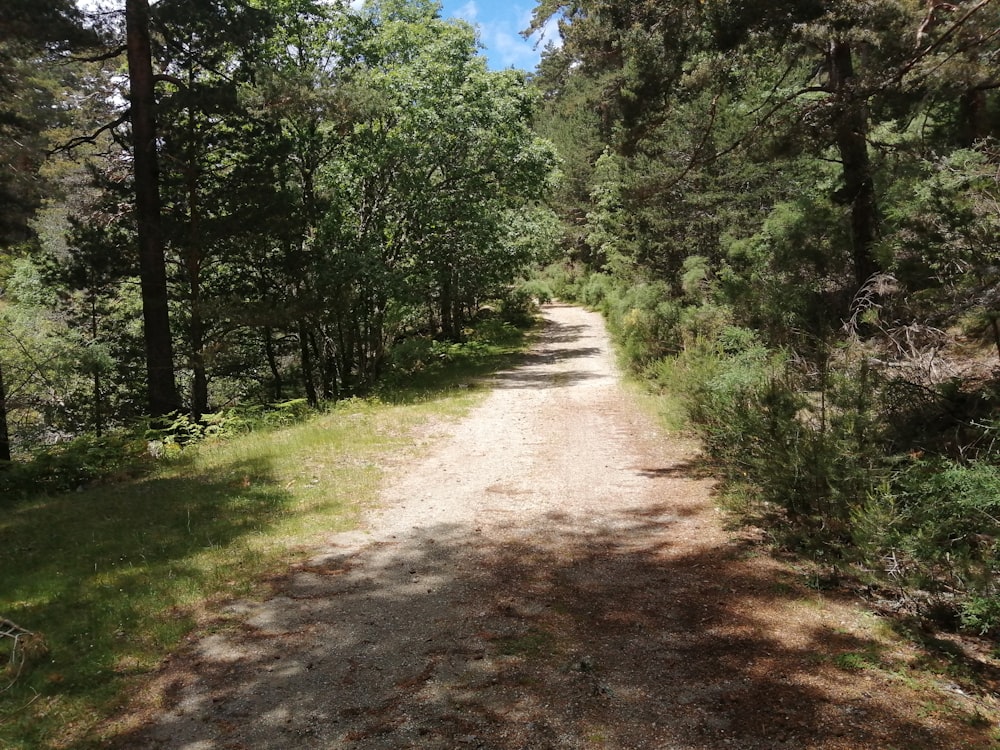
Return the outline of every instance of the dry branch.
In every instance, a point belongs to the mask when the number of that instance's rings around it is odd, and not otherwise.
[[[20,626],[8,619],[0,617],[0,638],[10,638],[13,642],[6,672],[14,674],[10,683],[1,689],[0,692],[4,692],[12,687],[19,678],[27,659],[24,646],[26,642],[37,640],[41,644],[41,639],[32,632]],[[44,651],[44,646],[40,649]]]
[[[91,134],[74,137],[67,142],[47,152],[47,155],[51,156],[58,153],[68,152],[84,144],[95,144],[98,138],[102,133],[113,130],[124,123],[128,122],[131,114],[131,110],[127,110],[113,121],[103,125]]]

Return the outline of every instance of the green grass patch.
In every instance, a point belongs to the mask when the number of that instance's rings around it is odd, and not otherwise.
[[[498,649],[501,654],[508,656],[519,656],[533,658],[551,653],[555,645],[555,639],[553,635],[547,632],[534,629],[522,635],[505,637],[498,640]]]
[[[213,602],[229,598],[263,595],[263,577],[289,563],[326,533],[350,528],[376,496],[385,456],[409,449],[412,430],[429,418],[461,414],[480,397],[476,389],[448,389],[449,382],[467,382],[512,359],[524,336],[499,344],[483,343],[488,351],[454,352],[448,366],[437,369],[443,382],[436,388],[420,382],[410,391],[397,384],[390,404],[375,399],[345,401],[326,413],[298,425],[202,442],[160,462],[149,476],[68,493],[39,496],[8,505],[0,520],[0,564],[4,584],[0,596],[0,614],[36,635],[33,650],[14,654],[18,668],[0,671],[0,746],[8,750],[100,747],[99,722],[120,706],[132,680],[157,668]],[[10,662],[12,639],[0,637],[0,669]]]
[[[846,671],[861,671],[871,669],[881,669],[883,666],[881,655],[881,649],[877,646],[873,646],[862,651],[845,652],[835,655],[832,660],[835,666]]]

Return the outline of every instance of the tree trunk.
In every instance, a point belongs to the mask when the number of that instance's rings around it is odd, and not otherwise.
[[[193,107],[188,109],[188,149],[185,173],[188,208],[188,238],[185,262],[190,291],[190,326],[189,331],[191,352],[190,365],[192,372],[190,416],[196,422],[209,411],[208,382],[205,360],[205,322],[202,315],[201,292],[201,272],[204,260],[201,243],[200,203],[198,188],[199,174],[197,160],[200,150],[196,117]],[[193,88],[193,73],[189,70],[188,87]]]
[[[450,267],[443,270],[440,276],[440,308],[441,330],[445,338],[454,341],[453,300],[451,278],[451,271]]]
[[[273,383],[273,397],[276,402],[281,402],[284,398],[282,377],[278,364],[272,336],[272,329],[264,326],[263,335],[265,355],[272,375]]]
[[[95,361],[93,365],[92,381],[93,395],[93,416],[94,430],[97,437],[101,437],[103,430],[102,391],[101,369],[99,363]],[[91,345],[96,344],[99,331],[99,323],[96,294],[91,290]]]
[[[985,90],[972,88],[965,91],[961,97],[959,110],[960,118],[960,142],[963,148],[970,148],[987,133],[987,116],[988,112],[986,94]]]
[[[133,150],[133,162],[139,247],[139,269],[146,354],[149,410],[152,416],[161,416],[180,409],[180,400],[176,384],[168,307],[165,258],[160,214],[161,210],[158,180],[154,79],[151,60],[148,0],[126,0],[125,4]]]
[[[854,90],[855,75],[851,45],[842,39],[831,43],[830,58],[831,83],[839,108],[835,125],[836,141],[842,163],[844,186],[838,195],[842,202],[851,206],[851,227],[852,255],[857,286],[861,287],[879,268],[872,253],[877,230],[877,206],[867,141],[868,113],[864,102],[856,98]]]
[[[345,314],[339,314],[337,321],[339,349],[338,366],[340,377],[340,392],[350,394],[353,386],[352,378],[355,361],[355,340],[352,331],[348,330],[344,323]]]
[[[319,402],[315,385],[313,378],[313,368],[308,331],[304,320],[300,320],[298,327],[300,350],[302,376],[308,402],[314,408],[318,407]]]
[[[197,422],[209,411],[208,394],[208,380],[206,371],[204,350],[205,346],[204,323],[199,309],[200,305],[200,299],[194,299],[190,324],[190,332],[192,352],[191,359],[192,376],[191,393],[191,418]]]
[[[8,423],[6,394],[3,377],[2,363],[0,363],[0,471],[7,466],[11,460],[11,448]]]
[[[319,350],[321,354],[320,358],[323,394],[324,401],[339,401],[339,391],[337,374],[338,368],[336,345],[325,326],[320,329],[322,345]]]

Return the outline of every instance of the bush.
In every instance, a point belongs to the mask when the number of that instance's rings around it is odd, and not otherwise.
[[[586,279],[587,273],[581,266],[566,262],[552,263],[540,271],[535,280],[544,284],[555,298],[571,302],[578,302],[581,298],[581,288]]]
[[[391,348],[388,355],[388,367],[390,375],[412,375],[422,371],[432,364],[434,355],[434,340],[428,336],[411,336],[395,343]]]
[[[679,305],[670,300],[668,287],[664,284],[645,283],[630,287],[620,294],[613,294],[605,299],[609,327],[615,337],[624,358],[630,367],[641,370],[654,361],[679,351],[681,342],[678,325],[681,314]]]
[[[594,273],[588,276],[580,288],[578,301],[593,309],[606,311],[605,304],[608,299],[613,293],[614,281],[610,275],[599,273]]]
[[[720,462],[730,481],[752,483],[759,498],[784,509],[792,523],[810,532],[808,538],[847,541],[851,511],[862,503],[882,474],[871,445],[876,436],[869,394],[874,386],[865,371],[835,377],[828,374],[823,383],[813,385],[786,356],[766,349],[752,330],[726,326],[711,343],[703,341],[677,357],[661,361],[648,370],[657,380],[680,392],[688,418],[701,435],[710,454]]]
[[[16,499],[40,494],[74,491],[94,482],[119,480],[143,475],[154,467],[157,459],[173,458],[181,455],[183,446],[200,442],[209,438],[264,429],[274,429],[303,421],[314,413],[303,398],[275,404],[237,408],[203,416],[201,421],[192,420],[187,414],[174,415],[162,426],[139,425],[135,429],[102,436],[84,435],[34,452],[28,461],[15,461],[0,470],[0,498]]]
[[[533,323],[538,310],[536,296],[524,286],[517,286],[509,291],[506,296],[499,301],[499,318],[503,321],[522,328],[530,327]]]
[[[126,476],[139,476],[153,464],[145,440],[136,434],[121,433],[104,437],[84,436],[35,452],[29,461],[13,462],[0,471],[0,497],[14,499],[39,494],[72,491],[98,480]]]
[[[992,629],[1000,625],[995,576],[1000,570],[1000,470],[990,463],[978,460],[965,465],[945,459],[928,460],[911,458],[874,492],[854,516],[857,543],[869,560],[892,560],[894,575],[913,586],[931,590],[959,590],[969,597],[963,607],[962,620],[969,628]]]
[[[550,303],[554,297],[552,289],[549,283],[543,279],[537,278],[522,282],[519,288],[523,290],[535,303],[540,305]]]

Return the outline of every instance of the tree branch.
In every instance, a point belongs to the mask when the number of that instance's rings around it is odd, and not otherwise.
[[[127,109],[123,114],[113,121],[102,126],[92,133],[87,135],[78,136],[59,146],[46,152],[47,156],[52,156],[56,154],[68,152],[84,144],[95,144],[99,136],[103,133],[114,129],[128,121],[130,117],[131,111]]]
[[[154,83],[170,83],[179,88],[185,90],[188,88],[186,83],[179,78],[168,74],[158,74],[153,76]]]
[[[954,33],[968,22],[970,18],[992,2],[992,0],[981,0],[945,31],[937,40],[920,51],[897,71],[893,78],[899,81],[923,59],[941,47]],[[920,31],[926,27],[926,21],[918,30],[918,44]]]
[[[127,51],[127,47],[123,45],[109,51],[98,55],[78,57],[80,56],[70,56],[64,59],[71,62],[80,62],[89,63],[106,61],[120,56]]]

